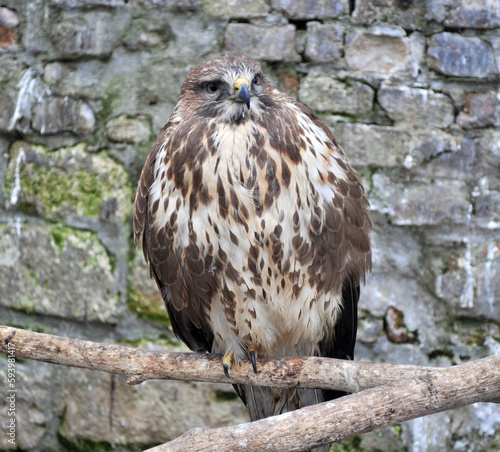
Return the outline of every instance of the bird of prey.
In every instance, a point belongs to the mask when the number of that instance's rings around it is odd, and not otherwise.
[[[183,84],[177,104],[167,123],[161,131],[143,169],[136,194],[134,220],[135,243],[142,241],[144,255],[165,302],[175,334],[193,350],[220,353],[225,374],[229,375],[232,365],[249,358],[257,372],[258,356],[321,356],[352,359],[356,336],[359,287],[371,267],[371,222],[368,202],[359,177],[349,164],[346,155],[327,126],[307,107],[275,88],[263,73],[260,64],[244,54],[228,53],[194,67]],[[339,396],[333,392],[309,389],[300,390],[236,385],[237,392],[249,409],[252,420],[279,414]]]

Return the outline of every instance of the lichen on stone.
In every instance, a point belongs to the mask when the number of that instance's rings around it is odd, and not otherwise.
[[[66,216],[88,217],[99,218],[101,206],[107,201],[113,200],[116,208],[113,214],[119,219],[123,220],[130,214],[132,194],[131,184],[127,174],[123,168],[104,153],[92,154],[87,153],[85,142],[71,147],[50,151],[45,147],[24,142],[16,142],[11,146],[10,159],[5,178],[5,191],[10,202],[8,206],[11,210],[18,210],[39,215],[49,219],[56,220]]]

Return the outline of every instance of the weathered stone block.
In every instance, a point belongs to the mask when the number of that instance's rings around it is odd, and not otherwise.
[[[267,1],[263,0],[202,0],[203,6],[203,10],[208,16],[217,17],[250,19],[265,16],[269,11],[269,5]]]
[[[121,115],[121,116],[113,118],[106,124],[108,138],[114,141],[118,142],[139,143],[149,141],[151,134],[151,129],[149,121],[145,116],[129,117],[126,115]]]
[[[276,82],[272,81],[273,85],[275,83],[279,90],[288,94],[297,99],[298,95],[298,91],[300,86],[299,80],[295,72],[289,72],[285,70],[284,72],[273,73],[272,75],[278,80]]]
[[[404,187],[402,191],[397,195],[398,200],[394,199],[395,224],[414,224],[418,225],[429,224],[438,224],[444,221],[450,221],[456,223],[466,223],[471,210],[471,206],[468,200],[468,190],[467,185],[460,181],[437,181],[433,184],[429,184]]]
[[[347,64],[354,69],[365,72],[372,72],[386,76],[395,75],[405,75],[413,77],[418,76],[419,66],[423,54],[424,38],[418,33],[413,33],[410,37],[406,37],[404,30],[398,27],[373,27],[368,31],[362,31],[349,35],[346,40],[345,57]]]
[[[427,177],[434,177],[446,179],[455,179],[473,182],[477,182],[477,176],[480,172],[482,156],[483,152],[480,147],[477,141],[465,138],[461,138],[457,146],[447,150],[452,152],[444,152],[431,159],[424,170]]]
[[[444,32],[434,35],[431,40],[427,51],[429,66],[442,74],[459,77],[472,77],[481,79],[486,78],[497,73],[495,62],[495,57],[492,49],[489,44],[477,37],[465,37],[457,33]]]
[[[95,126],[95,118],[93,110],[86,102],[74,99],[66,96],[67,97],[57,97],[43,98],[34,105],[32,113],[32,128],[41,134],[54,134],[64,132],[85,133],[93,131]]]
[[[348,0],[311,0],[301,1],[279,0],[272,0],[271,5],[273,9],[282,13],[287,17],[298,20],[311,19],[329,19],[334,18],[340,15],[349,13],[349,5]]]
[[[334,61],[341,57],[343,45],[343,27],[339,25],[330,23],[324,24],[317,22],[307,22],[307,41],[305,51],[305,55],[308,60],[321,63]]]
[[[115,322],[119,298],[113,272],[114,263],[95,233],[73,229],[65,226],[28,223],[23,223],[19,218],[18,223],[8,224],[0,223],[0,248],[2,252],[0,262],[0,290],[2,294],[0,302],[1,306],[32,313],[43,314],[85,321]]]
[[[249,24],[244,24],[234,23],[227,26],[225,34],[225,46],[227,50],[239,51],[247,54],[257,59],[268,61],[300,61],[300,57],[295,48],[296,30],[295,26],[291,25],[268,27],[262,27]]]
[[[459,450],[464,448],[480,452],[492,451],[498,447],[498,439],[494,436],[500,425],[500,417],[497,410],[489,403],[478,403],[469,406],[427,416],[403,424],[404,436],[411,435],[415,444],[421,444],[421,438],[432,436],[432,449],[437,450]],[[450,366],[458,359],[457,364],[496,353],[493,351],[489,352],[487,347],[471,346],[461,350],[454,349],[456,354],[465,353],[460,357],[455,355],[452,362],[444,356],[442,348],[437,348],[431,352],[437,352],[438,357],[433,360],[433,364],[439,363],[446,367]],[[491,349],[494,349],[499,344],[490,336]],[[476,337],[480,334],[477,330],[479,323],[475,323],[476,331],[470,333]],[[448,352],[451,348],[445,348],[444,353]]]
[[[127,28],[130,18],[130,11],[127,9],[118,9],[111,12],[100,10],[93,10],[83,13],[77,10],[67,10],[63,13],[60,21],[52,32],[52,38],[55,45],[63,57],[68,58],[75,58],[83,55],[96,56],[106,56],[110,54],[120,41]]]
[[[497,242],[493,241],[482,245],[482,251],[475,270],[475,289],[476,299],[474,305],[474,310],[476,315],[481,318],[487,318],[497,322],[500,321],[500,241]]]
[[[337,80],[327,76],[308,76],[301,80],[299,91],[299,100],[307,105],[313,110],[319,112],[331,112],[342,113],[350,115],[358,115],[366,113],[372,110],[373,106],[374,90],[367,85],[360,82],[354,81],[349,84],[343,83]]]
[[[500,192],[487,190],[480,191],[482,192],[474,199],[474,212],[477,223],[481,227],[489,229],[500,229]]]
[[[87,154],[83,143],[70,148],[64,148],[51,152],[40,146],[35,146],[20,141],[11,146],[9,164],[6,176],[6,194],[10,210],[18,209],[34,212],[47,218],[56,219],[67,216],[99,218],[102,209],[114,206],[113,211],[107,215],[106,220],[121,223],[130,215],[132,191],[128,177],[122,167],[104,154]]]
[[[102,373],[70,368],[67,382],[64,389],[66,410],[60,432],[68,442],[75,444],[84,439],[99,442],[106,442],[119,445],[138,444],[146,445],[159,444],[172,440],[194,427],[214,428],[223,425],[232,425],[249,421],[243,404],[236,400],[217,400],[216,391],[231,398],[233,391],[230,385],[215,386],[204,383],[190,383],[178,381],[148,381],[140,385],[131,386],[126,384],[124,379]],[[108,394],[113,383],[113,399]],[[154,408],[155,416],[150,415]]]
[[[5,138],[0,136],[0,212],[5,205],[4,202],[4,180],[7,167],[7,161],[9,144],[9,140]]]
[[[488,93],[471,93],[466,96],[464,110],[459,113],[456,121],[458,125],[466,129],[479,128],[495,124],[497,115],[500,111],[500,104],[495,93],[492,92]]]
[[[166,58],[176,62],[182,62],[191,67],[220,53],[220,44],[223,40],[224,36],[224,31],[227,24],[227,20],[222,18],[207,18],[204,16],[188,14],[166,14],[162,19],[168,23],[173,34],[173,39],[162,53],[160,61],[165,61]]]
[[[429,131],[420,131],[416,134],[412,134],[415,140],[414,147],[416,151],[415,154],[419,162],[432,160],[444,153],[452,153],[458,151],[460,148],[461,137],[454,136],[441,130],[434,129]]]
[[[98,98],[102,96],[105,88],[104,85],[107,67],[103,62],[96,60],[82,61],[69,65],[67,63],[55,62],[50,62],[45,65],[43,76],[45,82],[50,85],[52,90],[61,96],[75,96],[73,97],[83,96],[91,98]]]
[[[454,120],[454,106],[452,100],[446,95],[429,90],[410,88],[403,86],[397,87],[382,87],[378,92],[378,100],[380,104],[384,109],[389,117],[394,121],[408,123],[417,128],[434,127],[446,128],[452,124]]]
[[[35,449],[39,447],[44,448],[43,440],[53,416],[62,416],[62,411],[57,404],[52,404],[56,387],[59,387],[60,381],[54,377],[56,365],[30,360],[15,359],[15,369],[14,388],[17,392],[7,393],[7,378],[4,379],[5,383],[4,397],[0,398],[0,412],[4,413],[3,419],[0,420],[0,427],[3,433],[0,437],[0,447],[1,451]],[[11,438],[7,435],[10,418],[7,414],[10,404],[8,398],[14,396],[15,426],[16,437],[14,443],[7,442]],[[7,376],[8,363],[6,355],[2,354],[0,358],[0,374]]]
[[[123,5],[123,0],[85,0],[85,7],[115,7]],[[73,7],[73,8],[82,6],[81,0],[51,0],[51,3],[65,7]]]
[[[436,294],[440,297],[452,308],[455,315],[482,319],[486,318],[498,322],[500,318],[498,301],[500,293],[500,242],[492,241],[488,243],[471,244],[467,239],[461,249],[455,247],[455,254],[448,259],[446,267],[442,273],[436,277]]]
[[[142,16],[133,19],[129,26],[123,39],[123,43],[129,50],[137,50],[156,47],[163,45],[167,45],[173,38],[170,26],[168,25],[168,21],[164,20],[163,14],[159,14]]]
[[[500,35],[497,29],[489,30],[482,32],[481,37],[491,45],[493,52],[495,56],[496,62],[497,73],[500,73]]]
[[[351,123],[338,123],[333,125],[332,130],[337,140],[347,154],[351,163],[355,166],[389,167],[402,166],[406,156],[411,152],[411,138],[408,133],[391,127]]]
[[[439,24],[442,24],[447,16],[450,8],[455,2],[455,0],[428,0],[421,5],[425,8],[425,19],[430,22],[433,21]]]
[[[452,3],[444,23],[446,27],[457,28],[495,28],[500,27],[500,0],[460,0]]]
[[[12,46],[17,43],[19,38],[18,35],[17,28],[19,24],[18,14],[13,10],[4,7],[0,7],[0,48],[7,48]]]
[[[373,187],[370,197],[372,209],[389,215],[394,225],[436,225],[442,223],[448,223],[463,224],[468,222],[472,207],[469,201],[469,190],[465,181],[449,180],[437,180],[433,183],[423,182],[404,185],[392,181],[385,175],[376,173],[373,177]]]
[[[12,56],[6,54],[4,55],[0,55],[0,83],[4,83],[17,76],[22,73],[25,68],[24,62],[12,58]],[[6,88],[4,84],[4,89]]]
[[[52,48],[51,31],[55,28],[53,11],[48,3],[44,0],[33,0],[29,2],[15,2],[16,7],[19,7],[19,13],[24,15],[24,19],[20,22],[19,27],[21,36],[21,40],[23,47],[30,52],[35,53],[47,52]]]
[[[420,343],[420,351],[423,352],[435,343],[439,341],[440,331],[435,331],[433,327],[435,320],[436,313],[433,308],[433,301],[430,295],[424,291],[415,278],[403,275],[395,269],[386,273],[376,272],[370,277],[369,284],[361,290],[363,300],[361,305],[373,315],[383,317],[389,306],[396,306],[403,312],[407,328],[418,335]],[[408,362],[408,357],[403,355],[390,360],[393,363],[400,362]],[[426,362],[421,355],[416,361]]]
[[[201,8],[200,0],[143,0],[145,3],[155,7],[155,8],[162,7],[172,11],[181,12],[190,12],[197,11]]]
[[[427,0],[425,3],[400,0],[356,0],[354,10],[352,16],[355,23],[367,25],[375,23],[384,23],[384,22],[397,24],[405,29],[409,30],[422,29],[426,24],[424,16],[429,13],[430,5],[431,1]]]
[[[151,276],[149,266],[145,261],[142,252],[138,248],[134,254],[134,258],[129,262],[128,281],[128,305],[133,314],[141,318],[161,324],[167,329],[171,331],[172,336],[174,336],[167,310],[164,303],[162,296],[155,282]]]
[[[15,109],[15,101],[8,95],[0,92],[0,131],[6,132],[6,131],[10,130],[12,117],[13,117]]]
[[[486,175],[492,175],[494,180],[497,180],[498,176],[498,169],[500,166],[500,130],[496,128],[492,129],[485,129],[483,132],[479,141],[479,146],[482,151],[482,155],[487,165],[487,171],[485,171]],[[497,182],[496,186],[499,187],[500,183]]]

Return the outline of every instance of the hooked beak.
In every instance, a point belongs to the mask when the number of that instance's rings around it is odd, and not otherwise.
[[[245,103],[248,109],[250,108],[250,99],[249,82],[245,78],[239,77],[234,83],[234,96],[235,100]]]

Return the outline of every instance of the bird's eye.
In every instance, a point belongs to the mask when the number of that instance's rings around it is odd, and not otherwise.
[[[262,76],[261,74],[257,74],[254,78],[252,82],[253,85],[260,86],[262,82]]]
[[[215,93],[219,90],[219,86],[217,83],[213,82],[208,82],[205,87],[206,91],[210,94],[214,94]]]

